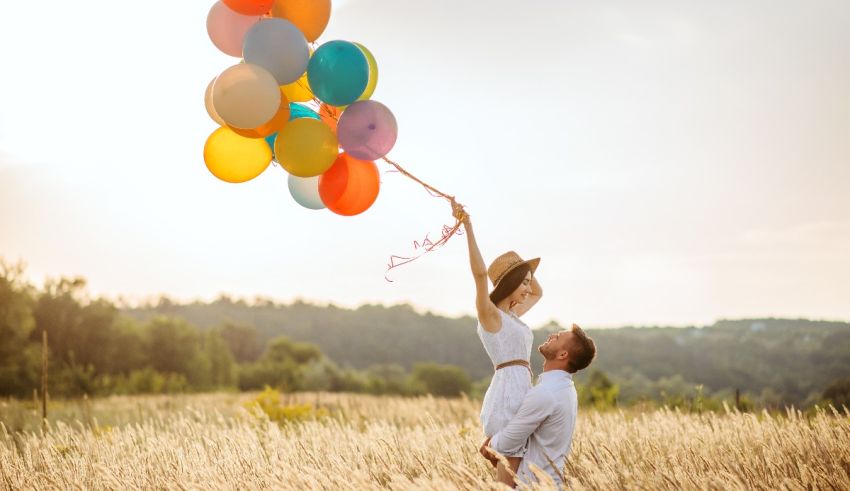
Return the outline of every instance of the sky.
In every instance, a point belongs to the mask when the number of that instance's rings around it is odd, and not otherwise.
[[[378,60],[380,78],[373,98],[390,107],[399,123],[399,139],[388,157],[468,207],[485,262],[510,249],[527,258],[543,257],[537,273],[545,296],[525,317],[532,327],[551,321],[592,327],[628,325],[705,325],[722,318],[781,317],[850,320],[850,28],[850,3],[843,0],[661,1],[346,0],[335,2],[330,22],[319,43],[340,38],[365,44]],[[4,2],[0,8],[0,51],[5,66],[0,84],[0,259],[27,264],[26,275],[35,284],[61,276],[84,276],[91,295],[139,303],[164,294],[181,301],[212,300],[221,294],[356,307],[364,303],[410,303],[419,310],[452,316],[474,314],[474,291],[464,236],[455,237],[444,247],[384,276],[390,255],[415,255],[412,243],[452,222],[450,206],[380,162],[382,188],[376,204],[363,215],[344,217],[300,207],[288,193],[285,171],[275,166],[243,185],[220,182],[207,171],[201,154],[206,137],[217,127],[204,110],[204,90],[211,79],[239,60],[220,53],[209,40],[204,22],[212,2],[64,2],[49,0],[34,8],[26,2]]]

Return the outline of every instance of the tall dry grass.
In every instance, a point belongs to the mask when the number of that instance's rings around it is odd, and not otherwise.
[[[244,489],[267,488],[300,489],[499,489],[492,482],[491,470],[475,452],[482,438],[477,421],[478,402],[466,400],[411,399],[329,394],[301,394],[284,399],[283,404],[312,404],[327,408],[328,417],[301,422],[278,424],[242,405],[253,396],[229,394],[192,396],[120,397],[91,401],[88,421],[52,422],[47,433],[0,430],[0,486],[9,489],[65,489],[90,488],[151,489]],[[665,410],[646,413],[581,411],[573,449],[565,470],[568,487],[579,489],[850,489],[850,415],[824,410],[808,417],[793,411],[783,415],[726,413],[694,415]],[[107,417],[122,424],[108,427],[99,421]]]

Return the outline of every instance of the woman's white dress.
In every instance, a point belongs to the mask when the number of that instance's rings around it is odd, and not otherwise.
[[[515,365],[496,370],[484,397],[480,418],[485,435],[492,436],[506,426],[518,410],[526,393],[532,386],[531,374],[527,366]],[[502,318],[502,328],[496,333],[489,333],[478,323],[477,332],[494,367],[502,363],[514,360],[522,360],[529,361],[533,340],[533,334],[529,327],[525,324],[512,312],[508,314],[498,309]]]

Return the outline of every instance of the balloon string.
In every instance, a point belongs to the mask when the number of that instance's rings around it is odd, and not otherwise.
[[[420,249],[424,250],[420,254],[410,257],[391,255],[384,277],[387,282],[394,282],[386,276],[391,269],[407,264],[417,259],[426,253],[431,252],[437,248],[442,246],[455,234],[462,235],[459,220],[452,228],[447,225],[443,225],[442,236],[437,242],[432,242],[427,233],[421,244],[414,240],[414,250]],[[395,261],[400,259],[400,263]]]
[[[456,234],[462,234],[460,229],[462,221],[457,218],[453,226],[443,225],[441,233],[441,238],[436,242],[431,242],[427,234],[421,245],[414,241],[414,250],[422,248],[423,252],[413,257],[404,257],[392,255],[384,276],[386,281],[393,282],[387,276],[390,270],[402,265],[407,264],[417,259],[423,255],[436,249],[444,245]],[[382,160],[391,165],[399,172],[423,186],[428,193],[433,197],[438,198],[443,198],[451,202],[454,197],[444,193],[413,175],[396,162],[384,156]],[[395,257],[404,261],[395,265],[393,260]]]
[[[317,100],[316,99],[309,86],[305,86],[305,84],[303,84],[301,79],[298,79],[295,83],[297,84],[299,88],[308,92],[313,100]]]
[[[457,217],[453,226],[443,225],[441,233],[441,238],[435,242],[431,241],[427,233],[421,244],[414,240],[414,250],[423,249],[420,254],[410,257],[394,255],[390,255],[390,260],[384,276],[386,281],[393,282],[387,276],[390,270],[402,265],[407,264],[417,259],[423,255],[445,245],[454,234],[462,235],[460,228],[462,223]],[[443,198],[451,202],[455,197],[443,192],[418,178],[405,169],[398,163],[386,157],[380,159],[396,168],[394,172],[398,172],[418,183],[423,186],[428,193],[433,197],[438,198]],[[329,117],[337,121],[339,120],[338,114],[314,96],[313,101],[319,105],[319,110]],[[396,263],[395,259],[401,261]]]
[[[442,192],[437,189],[414,176],[403,168],[397,163],[391,160],[386,157],[382,157],[382,160],[396,168],[396,170],[406,176],[422,185],[432,196],[437,197],[441,197],[445,198],[450,201],[455,197]]]

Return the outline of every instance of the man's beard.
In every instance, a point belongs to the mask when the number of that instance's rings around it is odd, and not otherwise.
[[[547,351],[544,347],[544,345],[540,345],[538,348],[538,352],[543,356],[545,360],[549,361],[549,360],[553,359],[553,355],[552,354],[547,352]]]

